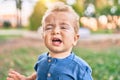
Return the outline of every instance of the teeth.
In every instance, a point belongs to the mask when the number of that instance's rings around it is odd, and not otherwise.
[[[57,41],[62,42],[60,39],[54,39],[51,41]]]

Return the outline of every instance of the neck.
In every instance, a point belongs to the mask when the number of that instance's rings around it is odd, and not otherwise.
[[[72,52],[68,52],[58,53],[49,52],[49,56],[51,56],[53,58],[59,58],[60,59],[68,57],[71,53]]]

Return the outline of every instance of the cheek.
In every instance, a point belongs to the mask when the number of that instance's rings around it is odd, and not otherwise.
[[[68,42],[69,44],[74,42],[74,36],[68,33],[69,34],[65,36],[67,37],[63,38],[67,40],[65,40],[67,44]]]
[[[45,43],[48,39],[46,38],[48,38],[46,34],[44,34],[43,36],[43,40]]]
[[[43,39],[45,39],[49,37],[49,33],[48,32],[44,32],[43,35]]]
[[[44,34],[43,39],[45,43],[49,43],[51,39],[50,40],[50,35],[46,34]]]

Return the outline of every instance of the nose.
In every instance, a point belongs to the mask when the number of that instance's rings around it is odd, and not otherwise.
[[[55,27],[52,32],[53,35],[60,34],[60,30],[59,27]]]

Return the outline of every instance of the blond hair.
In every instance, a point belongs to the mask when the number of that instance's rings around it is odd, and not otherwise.
[[[72,7],[67,5],[62,2],[57,2],[53,3],[51,7],[49,7],[47,11],[46,10],[44,17],[43,15],[42,23],[42,25],[45,19],[49,14],[49,13],[54,12],[69,12],[73,15],[75,20],[74,21],[75,24],[74,27],[75,32],[78,33],[79,27],[79,17],[75,11],[74,11]]]

